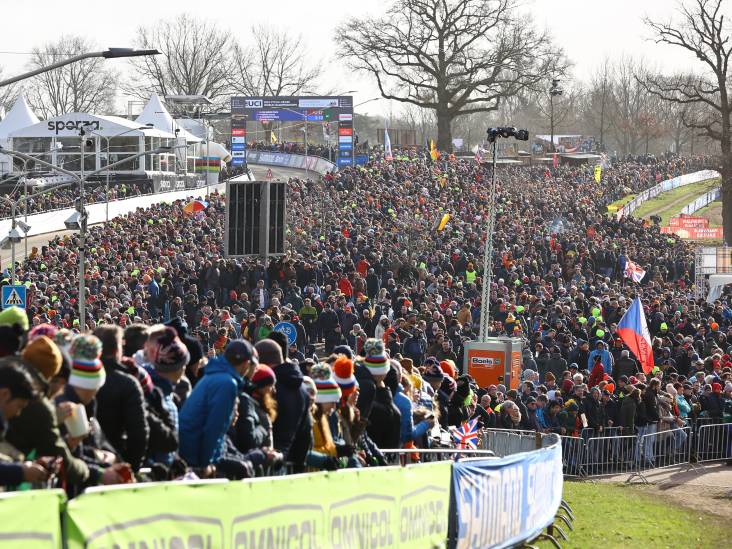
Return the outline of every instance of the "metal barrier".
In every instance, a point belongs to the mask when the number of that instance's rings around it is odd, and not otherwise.
[[[696,436],[695,457],[697,462],[703,462],[721,460],[732,460],[732,423],[725,423],[723,424],[707,424],[699,426],[696,432]]]
[[[534,431],[511,430],[499,429],[486,429],[481,432],[481,437],[482,441],[481,448],[493,452],[496,456],[501,457],[523,452],[531,451],[542,447],[542,434]]]
[[[438,461],[453,460],[468,458],[480,458],[482,459],[499,457],[491,451],[480,449],[462,449],[454,448],[426,449],[416,448],[414,449],[392,449],[380,450],[386,459],[387,463],[391,465],[401,465],[403,466],[416,463],[426,463]]]

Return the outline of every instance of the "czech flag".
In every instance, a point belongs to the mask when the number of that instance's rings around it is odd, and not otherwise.
[[[650,373],[654,367],[654,363],[651,339],[640,298],[636,298],[630,307],[626,312],[618,324],[617,333],[626,345],[639,361],[643,370],[646,374]]]

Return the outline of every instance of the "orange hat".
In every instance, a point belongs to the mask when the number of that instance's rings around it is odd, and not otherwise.
[[[358,383],[354,375],[354,364],[352,360],[343,355],[339,355],[333,364],[333,378],[340,388],[343,399],[346,398],[358,388]]]
[[[443,372],[448,376],[455,379],[457,374],[457,370],[452,360],[442,360],[439,365]]]

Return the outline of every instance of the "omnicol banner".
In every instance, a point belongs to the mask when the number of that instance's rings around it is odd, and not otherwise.
[[[11,492],[0,494],[0,547],[6,547],[16,549],[57,549],[62,547],[62,538],[60,517],[66,497],[62,490],[33,490],[20,492]]]
[[[403,468],[397,467],[365,469],[218,483],[162,483],[110,490],[91,491],[69,502],[66,515],[66,532],[69,548],[159,547],[248,549],[267,547],[347,548],[353,547],[386,548],[423,548],[443,546],[446,538],[451,474],[451,462],[440,462]]]

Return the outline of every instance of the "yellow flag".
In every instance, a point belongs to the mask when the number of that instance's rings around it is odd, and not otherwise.
[[[435,145],[434,140],[430,140],[430,155],[433,161],[437,161],[440,158],[440,154]]]
[[[449,221],[451,215],[447,213],[443,215],[441,220],[437,227],[437,232],[443,231]]]
[[[271,134],[271,143],[277,143],[277,139],[274,131],[272,129]]]
[[[600,183],[602,176],[602,167],[601,165],[597,165],[594,169],[594,176],[596,183]]]

